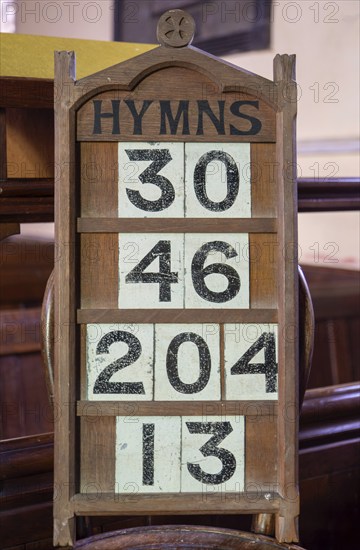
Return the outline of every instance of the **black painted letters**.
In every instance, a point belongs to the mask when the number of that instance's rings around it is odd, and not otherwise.
[[[235,101],[229,104],[224,100],[213,101],[205,100],[198,100],[194,101],[184,100],[171,101],[167,100],[122,100],[115,99],[111,100],[93,100],[93,135],[119,135],[123,134],[138,135],[149,134],[186,136],[191,135],[203,136],[210,132],[219,135],[230,135],[247,136],[256,135],[262,130],[262,121],[248,112],[253,113],[254,109],[260,110],[259,101]],[[243,127],[239,129],[239,123],[235,126],[234,118],[241,119]],[[147,129],[147,124],[151,124],[151,128]],[[111,124],[106,120],[111,119]]]

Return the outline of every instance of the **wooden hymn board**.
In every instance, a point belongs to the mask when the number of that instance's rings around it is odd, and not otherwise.
[[[80,80],[75,81],[73,52],[56,52],[56,156],[60,174],[56,187],[56,323],[58,334],[55,345],[56,379],[55,469],[55,545],[74,544],[74,516],[98,515],[271,513],[276,515],[276,538],[281,541],[296,541],[298,508],[297,473],[297,320],[296,195],[294,125],[296,106],[293,56],[275,56],[274,82],[240,69],[189,46],[194,32],[193,18],[178,9],[162,15],[158,28],[159,48]]]

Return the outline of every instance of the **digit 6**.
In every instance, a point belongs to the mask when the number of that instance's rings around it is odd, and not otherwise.
[[[227,259],[233,258],[238,255],[234,248],[226,242],[220,241],[213,241],[204,244],[194,255],[191,266],[192,279],[195,290],[203,299],[212,302],[221,303],[226,302],[232,299],[238,294],[241,285],[239,275],[235,269],[227,264],[215,263],[204,268],[204,264],[210,252],[214,251],[218,251],[224,254]],[[228,281],[227,289],[221,292],[212,291],[206,286],[205,277],[211,274],[220,274],[226,277]]]

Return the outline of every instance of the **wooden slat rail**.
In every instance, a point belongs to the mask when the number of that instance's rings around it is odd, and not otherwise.
[[[23,197],[54,197],[54,180],[51,178],[38,179],[34,178],[24,178],[18,179],[12,178],[5,181],[1,181],[0,185],[2,190],[1,194],[3,199],[8,198],[15,198],[17,199]]]
[[[50,222],[54,220],[54,179],[8,179],[0,182],[0,214],[2,222],[17,222],[21,223],[36,222]],[[301,177],[298,181],[298,190],[299,212],[348,211],[360,210],[360,178],[341,178],[322,180]]]
[[[360,209],[360,178],[326,178],[320,179],[306,178],[298,179],[298,212],[338,211],[343,210],[356,210]]]
[[[4,181],[0,181],[0,214],[1,222],[35,223],[50,222],[54,220],[54,179],[37,179],[8,179]]]
[[[301,420],[303,426],[321,419],[322,422],[335,418],[348,417],[353,414],[358,415],[358,408],[360,404],[360,382],[356,382],[349,384],[343,384],[311,389],[306,391],[306,398],[304,401],[301,413]]]
[[[304,449],[312,447],[319,444],[323,445],[349,439],[359,439],[360,431],[360,419],[358,414],[360,403],[360,382],[355,382],[351,384],[342,384],[312,389],[308,390],[303,405],[301,415],[301,429],[299,437],[299,443],[300,449]]]
[[[53,433],[35,435],[0,441],[0,454],[1,458],[0,477],[1,480],[12,479],[47,472],[52,472],[53,466]]]
[[[8,108],[29,108],[54,109],[54,81],[49,79],[14,77],[0,77],[0,106]]]

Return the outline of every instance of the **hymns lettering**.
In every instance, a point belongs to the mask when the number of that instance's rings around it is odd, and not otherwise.
[[[263,126],[259,116],[259,100],[238,100],[229,104],[222,100],[215,101],[201,100],[192,101],[184,100],[173,101],[167,100],[126,100],[115,99],[111,100],[103,100],[97,99],[93,102],[93,135],[99,135],[109,133],[113,135],[122,135],[122,119],[126,119],[131,121],[133,135],[143,135],[143,123],[155,122],[154,132],[160,135],[196,135],[200,136],[206,134],[206,125],[210,125],[218,135],[238,135],[249,136],[258,134]],[[111,120],[110,124],[105,122]]]

